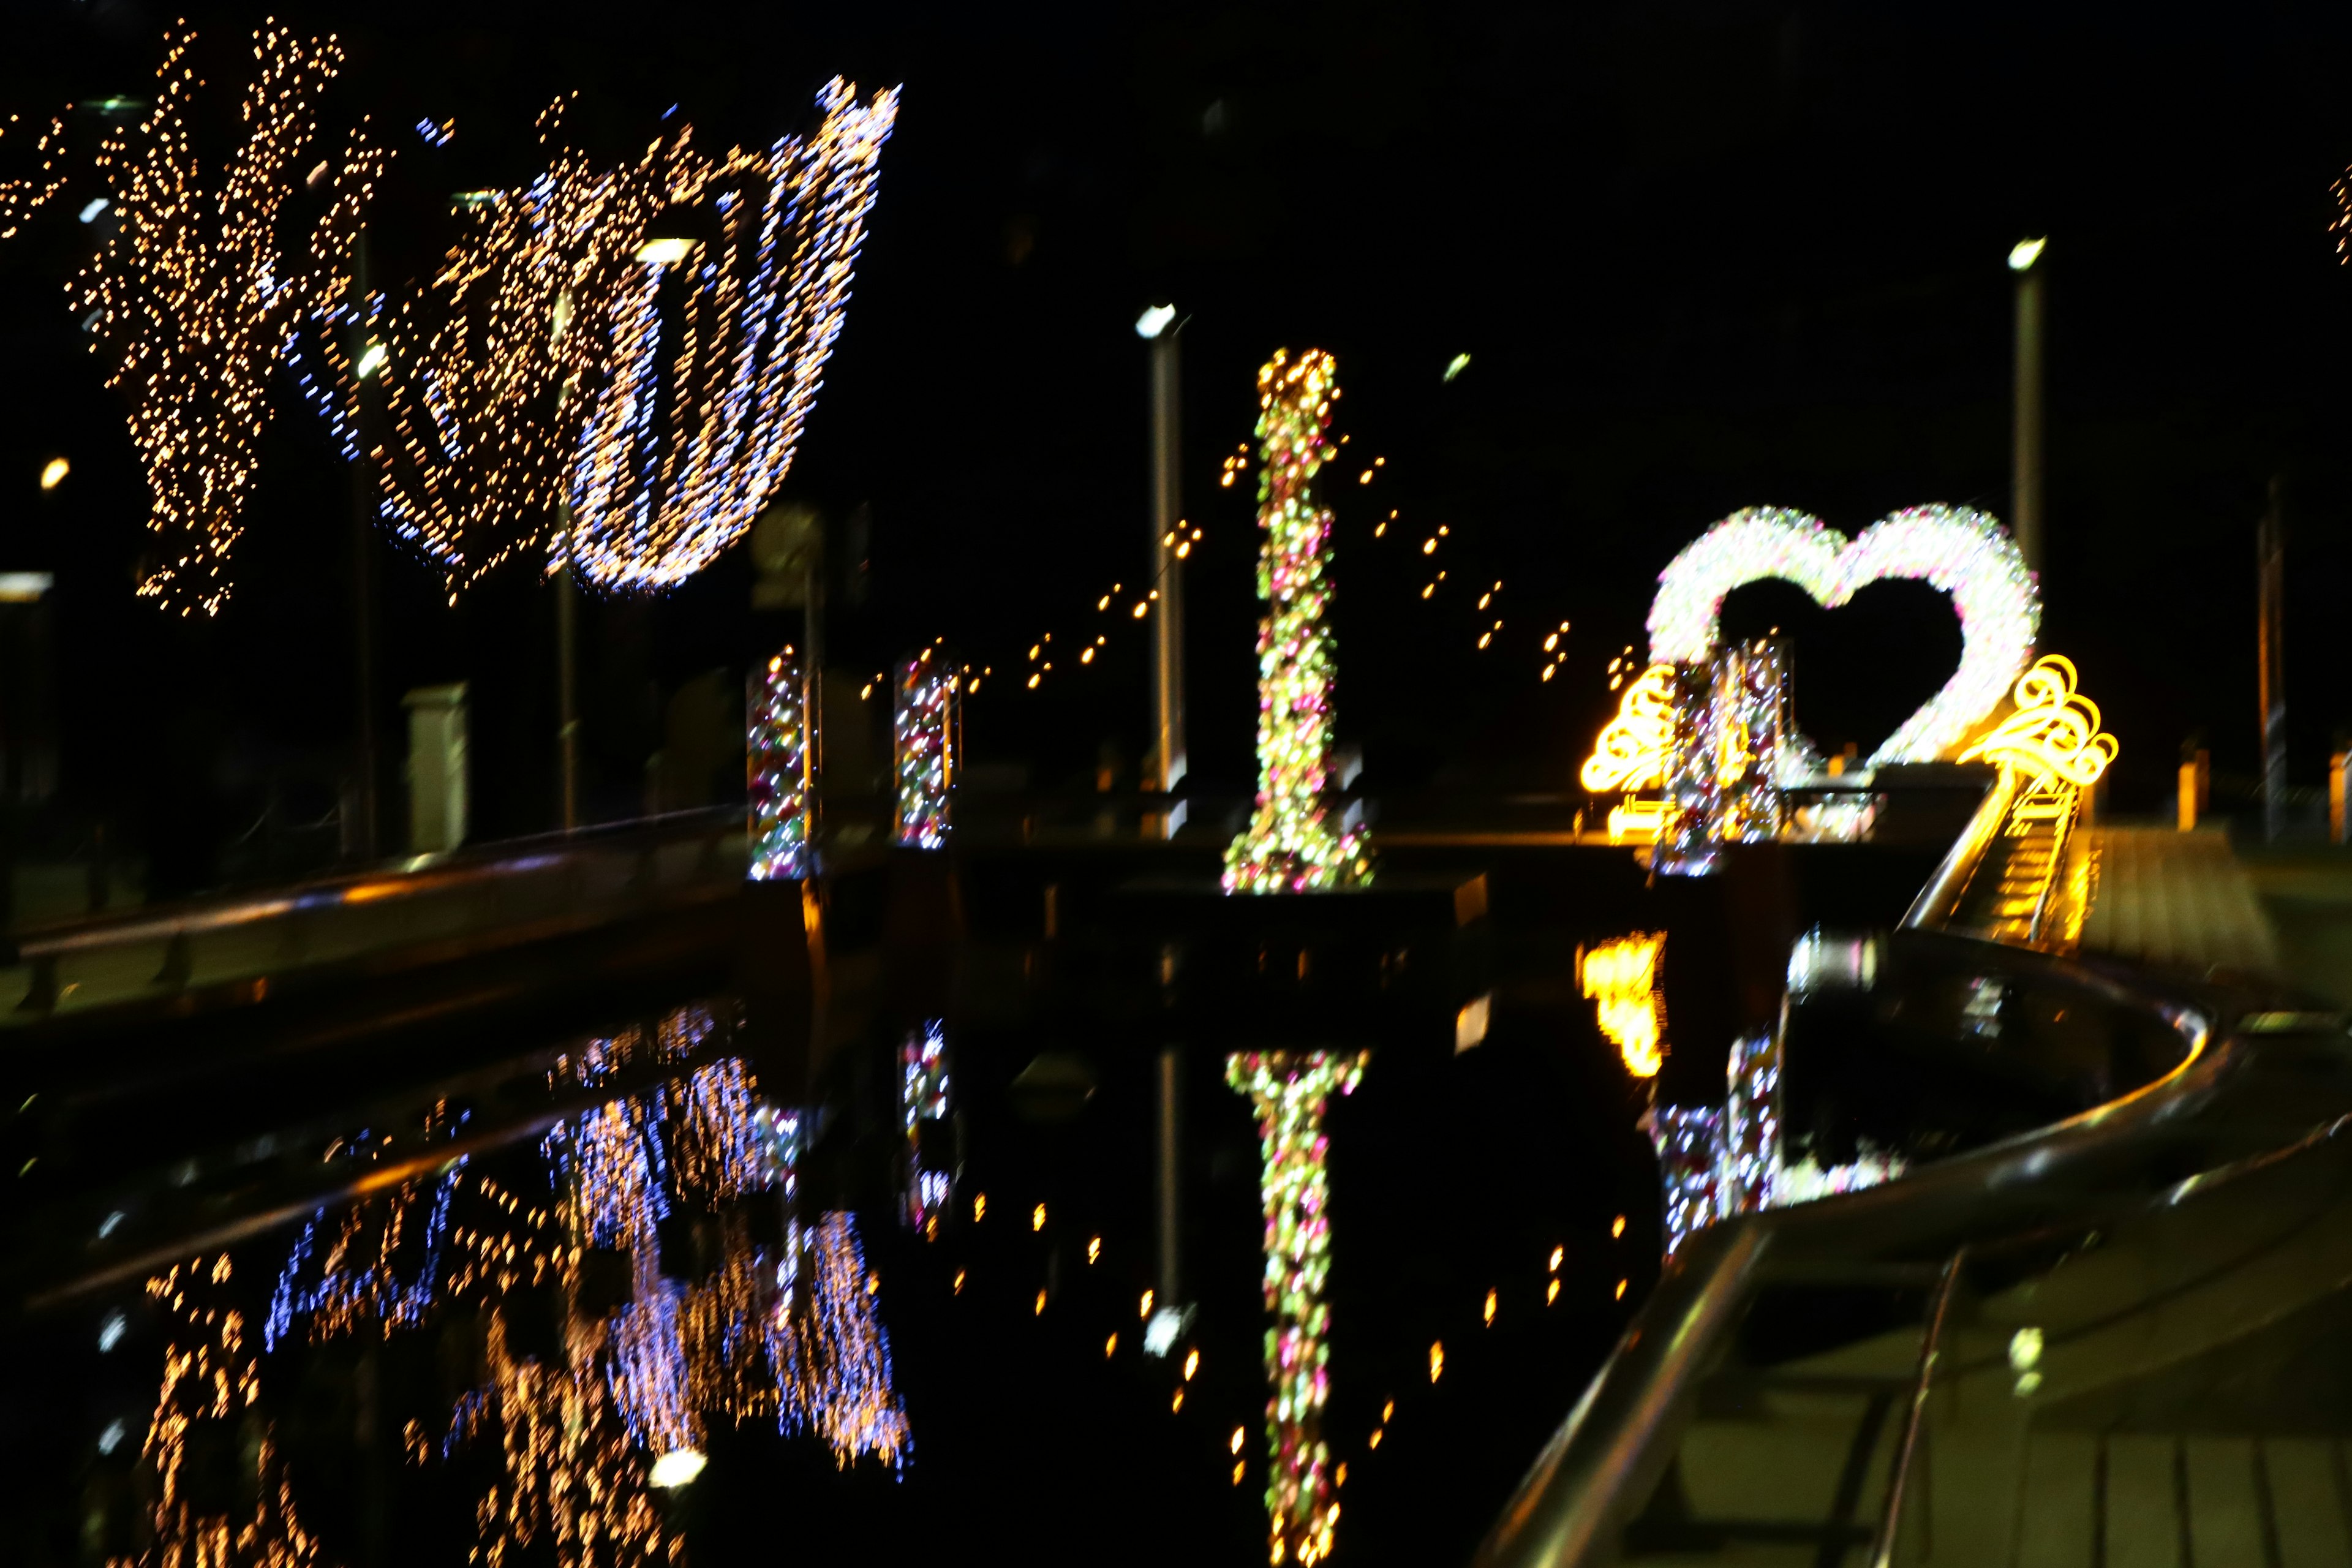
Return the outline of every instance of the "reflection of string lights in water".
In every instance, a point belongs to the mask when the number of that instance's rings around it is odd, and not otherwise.
[[[817,1229],[813,1263],[812,1311],[805,1317],[778,1318],[772,1331],[771,1358],[785,1388],[779,1429],[787,1434],[809,1429],[825,1441],[843,1468],[867,1453],[901,1471],[911,1449],[911,1432],[894,1387],[887,1335],[880,1323],[853,1215],[828,1213]]]
[[[952,1174],[938,1167],[936,1144],[926,1158],[924,1124],[940,1122],[948,1116],[950,1083],[949,1061],[942,1020],[933,1019],[908,1034],[900,1047],[902,1119],[907,1141],[907,1178],[901,1203],[902,1218],[910,1228],[936,1230],[936,1217],[951,1198]]]
[[[1329,1554],[1339,1508],[1327,1476],[1329,1456],[1321,1436],[1321,1416],[1328,1396],[1328,1308],[1325,1299],[1330,1241],[1325,1112],[1332,1094],[1349,1095],[1361,1079],[1370,1052],[1277,1051],[1234,1054],[1227,1058],[1227,1082],[1254,1102],[1261,1143],[1265,1268],[1263,1296],[1272,1322],[1265,1341],[1268,1379],[1267,1431],[1270,1458],[1266,1494],[1273,1563],[1311,1563]]]
[[[1636,932],[1601,943],[1579,954],[1578,977],[1584,997],[1596,1001],[1598,1027],[1619,1049],[1628,1071],[1640,1079],[1654,1078],[1663,1066],[1664,1007],[1657,974],[1665,938],[1664,933]]]
[[[264,1329],[265,1348],[273,1350],[289,1335],[295,1314],[307,1316],[314,1339],[351,1331],[362,1322],[379,1323],[383,1332],[419,1322],[439,1291],[443,1247],[448,1232],[451,1205],[462,1175],[462,1163],[428,1184],[432,1200],[424,1220],[421,1261],[413,1281],[402,1282],[393,1263],[408,1238],[415,1195],[426,1184],[408,1182],[383,1200],[346,1209],[331,1223],[321,1215],[305,1222],[279,1277]],[[334,1227],[314,1285],[300,1283],[317,1249],[320,1226]],[[374,1232],[374,1247],[368,1247],[369,1232]]]
[[[896,1392],[877,1287],[847,1214],[803,1229],[793,1211],[807,1114],[761,1106],[744,1062],[725,1057],[661,1085],[566,1119],[539,1147],[553,1167],[552,1198],[533,1203],[473,1165],[459,1166],[312,1222],[293,1247],[272,1300],[271,1343],[299,1331],[314,1342],[362,1329],[430,1331],[436,1311],[480,1308],[480,1385],[458,1396],[443,1433],[412,1421],[400,1439],[412,1464],[438,1458],[473,1475],[466,1451],[488,1447],[500,1461],[478,1495],[478,1562],[505,1562],[524,1552],[578,1565],[668,1561],[677,1548],[648,1490],[656,1459],[702,1449],[707,1422],[767,1420],[824,1442],[843,1467],[869,1455],[899,1470],[910,1453],[910,1426]],[[565,1051],[549,1075],[551,1089],[601,1082],[621,1069],[685,1060],[719,1026],[698,1006]],[[945,1109],[945,1057],[935,1050],[909,1103],[919,1114]],[[212,1366],[182,1349],[173,1374],[183,1384]],[[286,1553],[206,1561],[308,1562]],[[761,1194],[783,1196],[782,1221]]]
[[[1223,886],[1230,892],[1307,891],[1364,882],[1370,875],[1370,844],[1360,827],[1333,828],[1324,797],[1331,778],[1331,692],[1336,663],[1328,614],[1332,592],[1327,571],[1333,514],[1317,498],[1312,480],[1333,452],[1327,433],[1338,389],[1335,361],[1322,351],[1309,350],[1294,359],[1281,350],[1258,373],[1262,453],[1259,513],[1263,540],[1257,582],[1258,597],[1266,606],[1258,638],[1260,712],[1256,748],[1260,780],[1250,824],[1226,850]]]
[[[261,1391],[257,1359],[246,1341],[243,1314],[226,1303],[232,1260],[225,1253],[208,1261],[202,1257],[147,1281],[147,1294],[174,1320],[156,1402],[142,1452],[156,1479],[150,1517],[157,1551],[152,1560],[175,1568],[252,1563],[288,1568],[318,1561],[319,1544],[302,1529],[269,1424],[253,1413]],[[226,1458],[241,1484],[231,1510],[213,1514],[190,1475],[192,1460],[217,1475]]]

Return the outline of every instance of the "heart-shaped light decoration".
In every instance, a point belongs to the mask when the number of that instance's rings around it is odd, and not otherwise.
[[[1652,663],[1703,661],[1719,640],[1719,613],[1726,595],[1747,583],[1778,577],[1797,584],[1828,609],[1845,604],[1861,587],[1883,579],[1916,578],[1949,595],[1964,635],[1960,665],[1948,682],[1873,752],[1868,765],[1936,761],[1947,755],[1995,709],[2029,658],[2038,632],[2039,603],[2033,574],[1997,520],[1971,509],[1934,505],[1894,512],[1852,540],[1810,515],[1786,509],[1751,508],[1725,518],[1677,555],[1664,572],[1648,621]]]

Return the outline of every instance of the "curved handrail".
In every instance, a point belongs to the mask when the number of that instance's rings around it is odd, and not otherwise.
[[[2147,1009],[2183,1033],[2188,1048],[2171,1071],[2147,1086],[2057,1123],[1927,1165],[1895,1183],[1718,1223],[1686,1241],[1634,1322],[1522,1482],[1473,1559],[1474,1568],[1532,1568],[1608,1560],[1612,1543],[1666,1468],[1677,1433],[1673,1416],[1696,1398],[1698,1377],[1719,1359],[1770,1260],[1776,1265],[1822,1258],[1868,1262],[1894,1250],[1943,1255],[1973,1235],[2019,1228],[2071,1196],[2079,1204],[2123,1172],[2149,1164],[2159,1131],[2200,1110],[2242,1063],[2246,1053],[2233,1036],[2214,1044],[2206,1020],[2059,959],[1975,942],[2006,964],[2043,969]]]
[[[1900,922],[1903,929],[1930,929],[1942,926],[1950,917],[1984,852],[2002,826],[2021,785],[2015,770],[2002,767],[1967,826]]]

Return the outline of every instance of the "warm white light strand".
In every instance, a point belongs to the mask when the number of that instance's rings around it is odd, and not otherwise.
[[[860,102],[855,86],[836,78],[818,94],[823,121],[811,138],[786,137],[763,153],[734,152],[694,182],[691,197],[715,207],[719,237],[709,257],[688,253],[684,329],[665,355],[661,300],[670,263],[651,259],[611,303],[614,383],[591,410],[571,477],[573,514],[570,537],[554,541],[556,560],[572,559],[587,580],[613,589],[666,590],[691,577],[744,533],[787,474],[845,316],[883,146],[896,122],[896,89]],[[668,417],[656,426],[656,398],[665,381],[669,388]]]
[[[244,135],[216,191],[201,188],[187,122],[198,77],[188,57],[194,33],[175,34],[161,67],[155,104],[142,119],[103,141],[95,164],[121,217],[68,290],[90,318],[94,346],[116,355],[107,384],[130,395],[130,428],[152,494],[150,523],[169,557],[150,570],[137,592],[184,614],[216,614],[231,592],[229,569],[269,416],[268,378],[293,328],[314,300],[346,270],[362,211],[385,159],[360,131],[332,177],[328,208],[296,257],[280,256],[274,233],[312,139],[315,105],[343,58],[334,38],[305,39],[270,23],[255,35],[256,76],[243,101]]]

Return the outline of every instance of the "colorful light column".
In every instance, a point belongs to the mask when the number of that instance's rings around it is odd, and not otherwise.
[[[804,880],[814,871],[811,826],[814,800],[808,685],[797,652],[788,646],[751,679],[748,707],[751,718],[746,752],[750,849],[748,878],[752,880]]]
[[[1257,738],[1260,782],[1250,826],[1227,849],[1223,881],[1227,892],[1302,892],[1364,883],[1372,874],[1369,839],[1360,826],[1332,825],[1324,795],[1331,776],[1331,692],[1335,647],[1327,622],[1332,591],[1327,575],[1332,515],[1315,495],[1314,477],[1335,449],[1326,435],[1338,391],[1335,363],[1328,353],[1310,349],[1295,359],[1280,350],[1259,372],[1261,466],[1259,519],[1264,536],[1256,588],[1268,609],[1258,632],[1260,715]]]
[[[930,647],[901,664],[897,686],[893,731],[896,798],[894,841],[903,847],[943,849],[951,828],[951,792],[961,765],[961,671]]]
[[[1266,1494],[1273,1564],[1310,1564],[1329,1554],[1339,1504],[1332,1495],[1328,1455],[1319,1426],[1328,1396],[1328,1308],[1325,1301],[1330,1237],[1325,1114],[1331,1096],[1350,1094],[1360,1079],[1370,1052],[1272,1051],[1229,1055],[1227,1083],[1253,1101],[1258,1123],[1262,1161],[1261,1192],[1265,1219],[1264,1296],[1272,1322],[1265,1338],[1269,1468]]]

